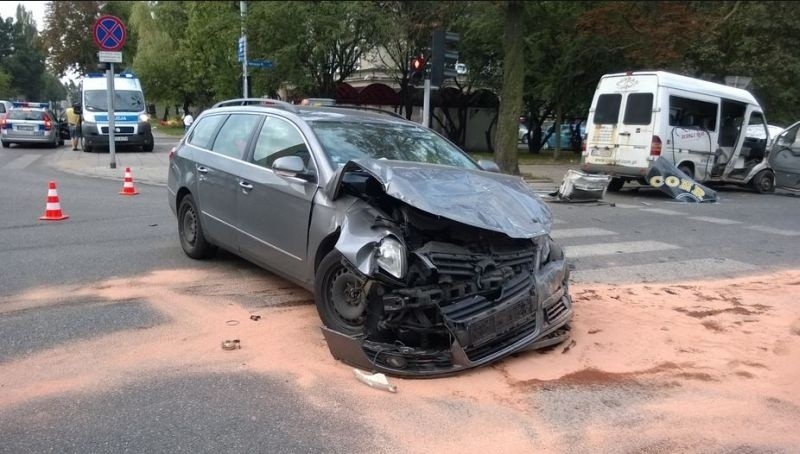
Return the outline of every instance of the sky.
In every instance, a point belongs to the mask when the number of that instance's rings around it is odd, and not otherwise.
[[[32,12],[34,20],[36,21],[38,30],[42,31],[44,27],[44,19],[46,1],[0,1],[0,15],[4,19],[8,17],[15,17],[17,5],[22,4],[27,10]]]

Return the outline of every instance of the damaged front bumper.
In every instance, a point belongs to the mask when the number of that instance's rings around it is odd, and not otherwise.
[[[401,343],[386,343],[373,341],[361,336],[351,336],[322,327],[322,331],[333,357],[357,367],[396,376],[419,377],[445,376],[490,363],[517,352],[542,348],[558,344],[567,339],[570,333],[569,322],[573,314],[572,303],[568,289],[568,272],[566,259],[548,262],[533,274],[521,274],[504,283],[500,296],[492,300],[473,295],[439,308],[451,340],[449,348],[439,350],[405,346]]]

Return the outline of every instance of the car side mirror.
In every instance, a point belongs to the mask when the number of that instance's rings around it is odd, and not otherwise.
[[[499,167],[494,161],[490,160],[480,160],[479,159],[478,164],[483,170],[491,172],[500,173],[501,173],[501,171]]]
[[[301,179],[309,180],[313,179],[313,174],[307,172],[304,161],[299,156],[284,156],[275,160],[272,165],[272,170],[277,174],[281,176],[303,178]]]

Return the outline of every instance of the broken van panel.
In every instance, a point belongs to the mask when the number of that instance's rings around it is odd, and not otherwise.
[[[562,250],[549,239],[549,210],[528,187],[513,178],[425,164],[384,161],[351,161],[340,170],[327,192],[334,197],[351,196],[360,199],[347,208],[336,247],[356,279],[342,283],[349,286],[352,298],[340,302],[339,313],[364,316],[363,332],[346,333],[329,328],[322,328],[333,356],[361,368],[402,376],[429,376],[449,374],[496,360],[514,352],[557,344],[568,337],[572,306],[568,290],[568,269]],[[382,242],[389,238],[406,250],[403,276],[387,272],[379,263]],[[489,207],[505,207],[507,216]]]
[[[648,184],[655,187],[676,200],[687,202],[717,202],[717,197],[716,192],[705,186],[698,183],[680,170],[673,164],[662,157],[660,157],[651,164],[646,177]]]

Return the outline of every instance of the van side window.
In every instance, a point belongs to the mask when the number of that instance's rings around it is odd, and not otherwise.
[[[669,126],[702,128],[709,131],[716,131],[716,126],[718,105],[714,103],[702,101],[676,96],[669,96],[669,103],[670,115],[669,122]]]
[[[619,119],[619,113],[622,96],[619,94],[603,94],[598,97],[598,99],[594,115],[594,124],[617,124]]]
[[[233,158],[242,159],[254,130],[256,125],[261,121],[262,117],[258,115],[248,114],[231,114],[220,129],[214,142],[212,151]]]
[[[194,146],[205,149],[210,149],[212,140],[220,123],[225,117],[224,115],[213,115],[201,118],[197,123],[194,128],[191,135],[188,139],[188,143]]]
[[[630,125],[648,125],[651,123],[653,107],[653,93],[634,93],[628,95],[627,100],[623,124]]]

